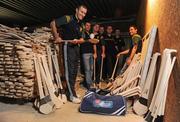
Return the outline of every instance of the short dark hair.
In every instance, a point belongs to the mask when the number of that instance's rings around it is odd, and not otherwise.
[[[86,9],[87,9],[87,6],[83,4],[79,5],[78,5],[77,9],[80,9],[78,8],[82,7]]]
[[[130,25],[130,27],[132,27],[137,30],[138,30],[137,26],[135,25]]]
[[[89,21],[85,21],[85,25],[86,23],[90,23],[91,25],[91,22]]]
[[[95,23],[94,22],[93,27],[96,25],[100,25],[99,26],[101,25],[99,23]]]
[[[116,28],[115,31],[117,30],[122,31],[118,28]]]

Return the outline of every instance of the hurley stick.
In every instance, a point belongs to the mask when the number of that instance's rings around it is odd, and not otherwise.
[[[127,96],[137,92],[140,94],[141,90],[142,89],[138,86],[133,88],[132,88],[118,94],[118,95]]]
[[[51,54],[52,56],[51,48],[48,44],[46,47],[47,56],[48,62],[48,64],[49,68],[51,77],[54,82],[54,78],[53,71],[52,63]]]
[[[154,118],[159,105],[162,98],[162,96],[164,93],[163,88],[164,90],[164,86],[166,86],[167,82],[166,80],[169,68],[168,64],[169,66],[171,62],[171,53],[176,52],[176,50],[165,49],[163,52],[162,62],[161,64],[160,71],[158,79],[157,84],[153,97],[151,104],[149,108],[149,111],[145,118],[146,121],[152,121],[153,117]]]
[[[153,122],[157,117],[158,114],[160,118],[161,115],[164,115],[164,111],[166,99],[168,86],[168,83],[173,67],[176,60],[176,57],[173,57],[173,59],[171,62],[171,55],[168,55],[169,57],[167,64],[168,69],[166,74],[166,72],[165,72],[163,77],[162,78],[163,82],[164,80],[164,85],[162,86],[165,86],[161,89],[160,89],[159,93],[162,97],[159,96],[159,101],[158,99],[153,110],[155,112],[152,112],[153,118]]]
[[[83,40],[85,41],[83,42],[90,42],[94,44],[100,43],[99,42],[99,40],[94,38],[94,39]],[[62,40],[59,42],[66,43],[73,43],[78,39],[73,39],[75,40]]]
[[[142,67],[142,65],[140,61],[137,61],[133,64],[132,69],[129,73],[126,79],[125,84],[128,80],[129,81],[133,78],[139,75],[140,71]],[[128,85],[129,86],[125,87],[123,91],[125,91],[127,89],[131,88],[136,87],[138,80],[139,79],[136,80]]]
[[[145,120],[148,121],[152,121],[153,117],[151,116],[151,112],[154,106],[155,102],[156,98],[157,100],[157,95],[159,88],[161,84],[161,80],[165,66],[167,61],[167,57],[166,56],[167,50],[164,50],[163,53],[161,61],[159,73],[156,86],[153,96],[151,103],[149,107],[147,115],[145,116]]]
[[[149,94],[151,86],[152,85],[154,84],[154,80],[156,71],[156,64],[158,57],[161,54],[159,53],[155,53],[152,58],[151,64],[149,70],[146,81],[144,87],[142,91],[142,94],[140,98],[134,103],[133,108],[134,112],[139,115],[144,115],[148,110],[148,102]]]
[[[131,82],[133,78],[137,76],[138,76],[142,66],[140,61],[138,61],[138,59],[139,55],[137,55],[139,54],[135,55],[130,65],[126,71],[124,72],[121,79],[118,77],[113,84],[113,87],[111,87],[111,91],[113,92],[119,89],[121,89],[117,87],[121,86],[121,87],[128,82],[128,84],[130,80]],[[130,87],[134,87],[132,86],[136,85],[138,79],[135,79],[134,81],[127,85]],[[127,89],[127,86],[122,89],[120,90],[123,91],[126,87]]]
[[[43,73],[45,72],[40,72],[42,81],[42,83],[44,91],[44,95],[49,97],[51,99],[51,103],[53,106],[52,111],[55,111],[56,107],[54,103],[53,103],[49,93],[48,88],[46,82],[46,78],[42,76],[44,76]],[[38,62],[38,65],[40,65],[40,62]]]
[[[136,76],[130,80],[126,82],[124,83],[126,84],[124,84],[120,87],[112,91],[111,94],[116,94],[121,92],[121,90],[122,90],[128,86],[130,84],[140,78],[140,75]]]
[[[57,72],[56,79],[60,79],[58,80],[59,82],[58,81],[59,85],[59,91],[61,94],[62,99],[65,104],[67,101],[67,99],[65,91],[63,88],[63,87],[60,75],[60,68],[58,58],[57,52],[59,52],[59,46],[57,45],[55,45],[54,56],[53,54],[52,58],[54,61],[56,67],[55,67]]]
[[[55,92],[56,96],[58,96],[59,95],[57,85],[55,81],[54,75],[53,72],[53,68],[52,64],[53,66],[52,61],[52,53],[50,45],[47,45],[46,47],[47,57],[49,69],[50,75],[54,86],[56,91]]]
[[[34,59],[35,65],[36,74],[38,86],[40,99],[39,100],[39,106],[38,104],[39,108],[39,111],[44,114],[48,114],[54,111],[55,106],[52,102],[50,97],[49,96],[45,96],[43,92],[43,90],[41,78],[40,73],[39,66],[37,62],[37,59]]]
[[[61,108],[62,104],[63,105],[62,101],[59,100],[61,99],[57,99],[59,98],[55,95],[55,89],[53,85],[52,80],[50,76],[50,75],[47,63],[44,56],[42,56],[41,59],[42,62],[40,64],[40,69],[42,73],[43,77],[47,78],[46,79],[46,81],[45,81],[47,85],[48,90],[51,97],[52,101],[56,106],[56,108]]]
[[[139,61],[141,54],[139,53],[140,54],[135,54],[132,60],[132,61],[126,70],[121,76],[117,77],[115,81],[119,83],[115,83],[114,81],[113,85],[113,89],[112,87],[113,90],[122,85],[128,80],[130,79],[128,78],[132,75],[129,75],[133,73],[132,70],[135,64]],[[118,84],[118,86],[114,85],[114,84]],[[120,77],[120,80],[117,79]]]
[[[147,41],[149,41],[147,46],[146,49],[146,50],[142,50],[142,52],[144,51],[145,53],[145,55],[142,55],[142,60],[141,58],[142,63],[144,63],[141,74],[140,86],[142,87],[144,86],[145,78],[146,80],[148,70],[151,57],[152,53],[155,40],[156,36],[157,28],[156,26],[153,26],[149,35],[149,40]],[[142,54],[144,54],[143,52]]]
[[[55,75],[56,79],[59,89],[59,90],[61,94],[61,96],[63,103],[66,103],[67,102],[67,98],[66,97],[65,92],[63,92],[63,89],[60,76],[59,74],[60,72],[59,71],[59,67],[57,58],[57,54],[55,52],[55,55],[52,55],[53,62],[56,74],[55,72]]]
[[[110,82],[107,84],[106,89],[110,88],[112,86],[112,82],[114,79],[114,77],[117,66],[119,60],[119,56],[118,58],[117,56],[116,61],[113,71],[111,78],[110,77]]]
[[[93,66],[93,77],[94,87],[96,87],[95,82],[96,84],[96,59],[94,57]]]
[[[102,56],[101,60],[101,64],[100,75],[100,79],[99,88],[101,88],[102,76],[103,66],[104,58]]]

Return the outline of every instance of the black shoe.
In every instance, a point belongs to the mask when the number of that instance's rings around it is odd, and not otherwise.
[[[80,85],[80,87],[86,90],[89,89],[86,87],[88,86],[84,84],[86,83],[81,82]]]
[[[105,95],[111,92],[109,91],[111,90],[102,89],[98,91],[97,94],[101,95]]]

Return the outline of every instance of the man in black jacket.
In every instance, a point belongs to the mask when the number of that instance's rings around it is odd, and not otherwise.
[[[65,62],[66,78],[69,91],[69,99],[74,103],[80,103],[81,101],[77,96],[75,89],[75,82],[77,74],[78,65],[79,51],[79,44],[83,43],[84,41],[82,37],[81,29],[82,31],[82,22],[81,22],[85,16],[87,12],[87,7],[83,5],[81,5],[76,8],[76,12],[75,15],[66,15],[62,17],[52,20],[50,24],[52,31],[53,36],[55,41],[53,42],[56,43],[61,43],[63,38],[63,40],[75,40],[71,42],[64,45],[64,54],[67,55],[65,59]],[[62,30],[62,36],[60,36],[57,30],[60,26]],[[67,62],[67,66],[66,68],[66,64]],[[69,86],[68,84],[69,82]]]

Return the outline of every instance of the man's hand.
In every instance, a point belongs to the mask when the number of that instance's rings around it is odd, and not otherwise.
[[[54,42],[55,43],[59,43],[63,42],[61,38],[59,37],[57,37]]]
[[[84,42],[84,40],[82,39],[73,39],[75,40],[71,41],[71,43],[76,44],[80,44]]]
[[[79,44],[84,43],[86,41],[82,38],[81,38],[76,42]]]
[[[105,58],[105,53],[103,53],[101,54],[102,58]]]
[[[93,55],[94,59],[96,59],[97,58],[97,54],[95,52]]]
[[[118,59],[122,54],[123,56],[122,52],[118,53],[116,56]]]
[[[93,44],[95,44],[99,43],[99,40],[97,39],[89,39],[88,41]]]
[[[119,53],[115,56],[118,58],[120,57],[121,53]]]
[[[132,60],[129,58],[128,58],[126,62],[128,66],[129,64],[130,66],[130,64]]]

